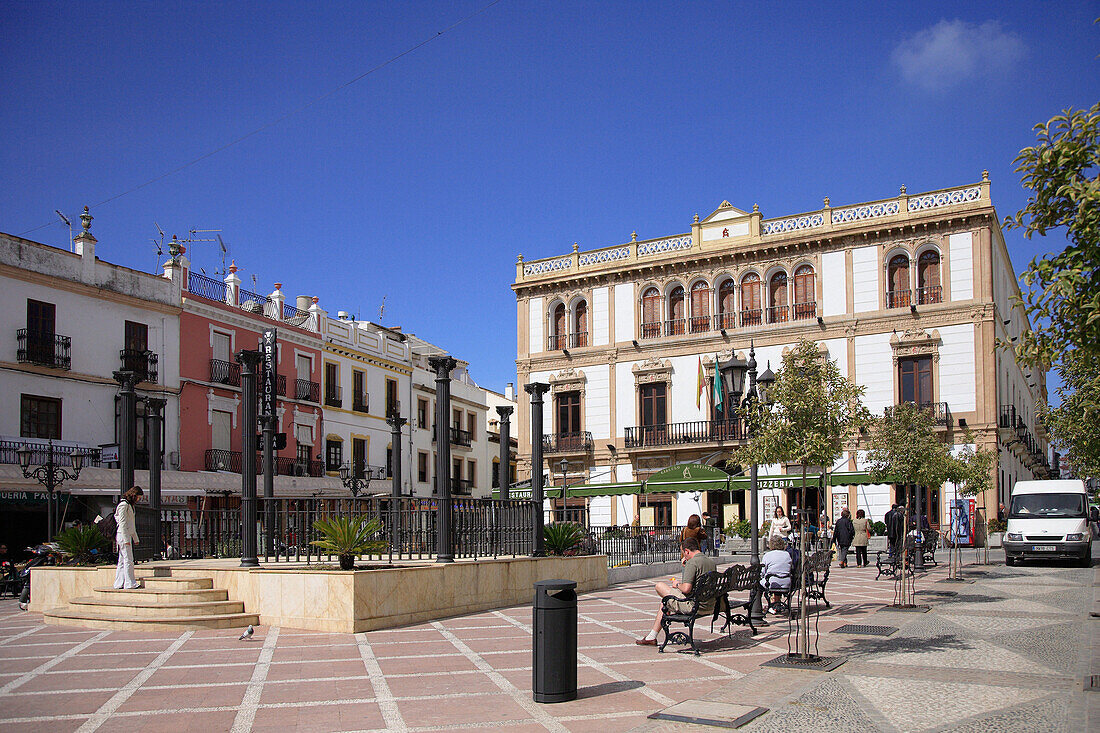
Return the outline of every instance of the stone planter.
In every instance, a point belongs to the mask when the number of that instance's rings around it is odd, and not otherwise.
[[[999,548],[1003,546],[1003,541],[1004,533],[1000,532],[992,532],[988,534],[988,547],[993,548]]]
[[[873,536],[869,538],[868,553],[874,553],[880,551],[887,551],[887,538],[884,536]]]

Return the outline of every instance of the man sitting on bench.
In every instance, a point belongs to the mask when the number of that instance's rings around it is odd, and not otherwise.
[[[663,598],[676,592],[686,596],[691,594],[697,579],[705,573],[718,570],[713,558],[702,553],[698,539],[694,537],[684,538],[682,545],[685,560],[681,583],[677,583],[673,577],[668,582],[662,581],[656,582],[655,589],[659,598]],[[634,640],[636,644],[646,646],[657,646],[657,637],[661,627],[661,620],[665,605],[661,602],[653,626],[648,634],[643,638]],[[691,600],[673,601],[677,608],[669,608],[669,612],[690,613],[692,606]],[[713,614],[714,599],[711,599],[706,607],[700,606],[698,613],[700,618]]]

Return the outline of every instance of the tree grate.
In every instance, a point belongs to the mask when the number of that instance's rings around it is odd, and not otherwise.
[[[921,613],[929,611],[931,607],[926,605],[913,604],[915,605],[891,605],[878,608],[875,612],[908,612]]]
[[[1084,684],[1084,691],[1100,691],[1100,675],[1091,675],[1085,677]]]
[[[797,654],[784,654],[761,664],[761,666],[785,669],[801,669],[821,671],[829,671],[838,667],[846,662],[847,658],[842,656],[834,657],[827,657],[811,655],[808,659],[804,659]]]
[[[898,628],[890,626],[873,625],[865,624],[847,624],[836,629],[836,633],[854,634],[880,636],[888,637],[897,632]]]

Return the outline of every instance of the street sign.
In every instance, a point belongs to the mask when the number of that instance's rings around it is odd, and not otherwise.
[[[260,396],[260,415],[276,416],[276,386],[277,364],[277,329],[271,328],[263,331],[260,341],[260,350],[262,358],[262,364]]]
[[[100,456],[100,461],[103,463],[117,463],[119,460],[119,446],[116,442],[111,444],[101,444],[100,447],[101,451]]]

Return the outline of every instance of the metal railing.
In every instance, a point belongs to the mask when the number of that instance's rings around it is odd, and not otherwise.
[[[567,335],[563,334],[559,335],[552,335],[548,337],[548,343],[547,350],[553,351],[554,350],[559,350],[567,348]]]
[[[656,338],[661,335],[661,322],[654,322],[652,323],[641,323],[641,336],[643,339]]]
[[[217,280],[195,272],[191,271],[188,277],[188,291],[193,294],[212,300],[224,303],[227,301],[227,286],[225,282]]]
[[[309,401],[316,403],[320,403],[320,386],[318,383],[303,379],[295,379],[295,399]]]
[[[886,294],[887,308],[902,308],[909,307],[912,303],[912,291],[908,289],[901,290],[887,291]]]
[[[369,412],[366,393],[360,392],[353,392],[352,403],[352,410],[359,412]]]
[[[323,460],[308,460],[279,456],[275,456],[275,464],[276,474],[286,476],[299,476],[322,477],[325,472]],[[207,471],[226,471],[234,473],[241,473],[243,465],[243,455],[241,451],[236,451],[220,449],[206,449],[205,454],[205,466]],[[263,470],[262,453],[258,452],[256,458],[256,471],[259,475]]]
[[[238,301],[240,309],[272,318],[278,314],[275,311],[274,304],[270,297],[261,295],[243,289],[239,289]]]
[[[762,309],[756,308],[758,309],[743,309],[740,313],[740,318],[741,326],[744,327],[758,326],[762,325]]]
[[[816,318],[817,312],[817,305],[816,301],[809,301],[811,302],[797,303],[793,304],[793,320],[803,320]]]
[[[690,333],[701,333],[709,331],[711,319],[709,315],[703,315],[701,316],[692,316],[689,320],[689,329]]]
[[[122,369],[134,372],[139,382],[156,383],[158,378],[158,355],[149,350],[131,349],[121,349],[120,354]]]
[[[733,329],[737,327],[737,314],[734,312],[719,312],[714,317],[714,330]]]
[[[923,410],[929,412],[932,417],[934,424],[940,426],[949,426],[951,422],[949,406],[947,402],[923,402],[918,405]],[[893,411],[894,406],[888,406],[885,410],[885,414],[888,415]]]
[[[1016,409],[1013,405],[1001,405],[998,420],[998,428],[1012,429],[1015,428],[1017,416]]]
[[[309,320],[309,312],[298,308],[294,305],[288,302],[284,302],[282,311],[282,320],[288,322],[293,325],[303,325]]]
[[[698,443],[721,442],[733,440],[743,440],[745,436],[744,420],[739,419],[729,420],[697,421],[691,422],[671,423],[653,426],[635,426],[625,428],[624,439],[626,449]]]
[[[942,302],[942,286],[927,286],[916,289],[916,303],[919,305],[933,304]]]
[[[23,328],[17,330],[17,362],[22,363],[28,363],[67,370],[71,369],[71,339],[67,336],[63,336],[48,332],[40,332]]]
[[[593,447],[593,440],[592,433],[588,431],[578,431],[574,432],[554,433],[543,436],[543,453],[589,452]]]
[[[322,537],[313,524],[320,519],[366,517],[377,520],[382,526],[375,538],[381,545],[379,551],[361,558],[366,560],[427,559],[435,557],[437,544],[436,523],[438,500],[412,497],[285,498],[259,499],[257,530],[260,537],[266,538],[266,501],[275,505],[274,548],[261,538],[259,555],[266,562],[304,562],[335,563],[336,557],[311,544]],[[486,558],[524,556],[532,554],[535,506],[531,501],[458,498],[450,501],[453,553],[456,558]],[[162,511],[162,535],[175,553],[187,558],[240,557],[242,529],[240,509],[171,509]]]
[[[784,323],[790,321],[790,313],[787,305],[781,305],[779,306],[772,306],[767,309],[767,313],[768,323]]]
[[[615,526],[590,526],[581,549],[586,554],[607,554],[609,567],[615,567],[675,561],[680,558],[680,527],[671,526],[649,527]]]
[[[327,384],[325,387],[325,399],[324,403],[326,406],[337,407],[342,407],[342,390],[339,385]]]
[[[240,387],[240,365],[236,363],[215,359],[211,359],[209,364],[210,368],[210,381],[236,387]]]
[[[471,446],[471,433],[453,426],[449,428],[450,432],[450,441],[451,445],[456,445],[466,447]],[[432,442],[436,441],[435,427],[433,425],[432,432]]]
[[[0,441],[0,464],[19,464],[19,459],[17,451],[25,446],[31,450],[30,464],[37,466],[46,464],[49,460],[49,444],[45,439],[33,438],[17,441]],[[84,466],[100,467],[100,449],[59,445],[55,443],[53,447],[53,459],[56,464],[69,465],[70,461],[69,456],[75,452],[85,454]]]
[[[577,332],[570,334],[569,338],[570,348],[580,348],[589,346],[589,335],[587,331]]]
[[[682,318],[678,319],[671,319],[664,322],[664,332],[666,336],[682,335],[686,333],[686,319]]]

